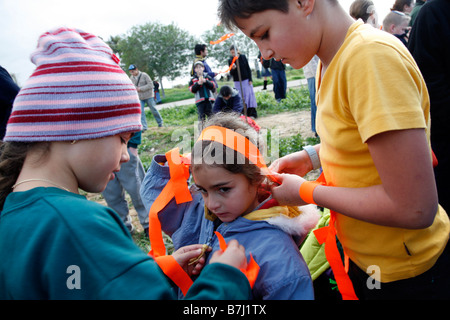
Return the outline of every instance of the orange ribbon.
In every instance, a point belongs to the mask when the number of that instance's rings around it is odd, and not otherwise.
[[[258,264],[256,262],[250,252],[250,260],[248,264],[246,269],[240,269],[240,271],[244,273],[248,280],[250,284],[250,286],[252,289],[259,273],[260,268]],[[227,248],[227,245],[224,238],[223,237],[219,232],[215,231],[216,236],[218,237],[220,249],[224,252]]]
[[[238,56],[234,56],[236,57],[233,57],[233,59],[228,69],[220,72],[218,73],[228,73],[231,69],[233,65],[236,61],[238,58]]]
[[[226,34],[219,38],[218,40],[214,41],[210,41],[210,44],[213,45],[220,43],[230,38],[235,34],[233,33],[230,33]]]
[[[193,283],[192,279],[189,276],[184,270],[178,263],[172,255],[163,255],[165,256],[154,257],[155,261],[162,270],[166,276],[168,276],[180,289],[185,296]]]
[[[148,253],[154,257],[162,256],[166,254],[166,251],[161,231],[161,225],[158,217],[158,213],[175,197],[176,203],[179,204],[192,201],[192,197],[187,186],[187,180],[189,177],[189,166],[183,163],[182,158],[180,157],[178,148],[176,148],[166,153],[166,158],[169,164],[170,176],[170,180],[156,199],[150,209],[149,216],[149,237],[151,245],[151,251]]]
[[[187,186],[187,180],[189,176],[189,165],[184,163],[182,157],[180,157],[178,147],[166,153],[166,158],[169,164],[170,176],[171,178],[151,207],[149,213],[149,236],[151,247],[149,255],[153,256],[157,264],[168,277],[180,288],[185,296],[193,282],[189,276],[176,261],[173,256],[167,255],[162,235],[161,224],[158,217],[158,213],[175,197],[177,204],[191,201],[192,197]]]
[[[332,270],[340,293],[341,293],[343,300],[358,300],[354,290],[353,285],[347,273],[348,271],[348,257],[345,253],[346,268],[344,265],[336,243],[336,231],[335,226],[336,216],[336,212],[330,210],[330,220],[328,226],[315,230],[314,233],[320,245],[321,244],[325,243],[325,254]],[[316,181],[316,182],[323,185],[327,185],[323,172]]]

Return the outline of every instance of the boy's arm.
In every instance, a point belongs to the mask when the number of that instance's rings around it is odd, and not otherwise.
[[[433,222],[438,208],[438,201],[431,157],[424,128],[384,132],[374,136],[367,141],[370,152],[383,184],[370,187],[356,189],[327,187],[322,189],[320,186],[314,193],[314,198],[328,208],[344,213],[348,216],[361,220],[380,225],[412,229],[429,227]]]
[[[313,192],[313,200],[318,205],[356,219],[379,225],[402,228],[413,229],[425,228],[431,225],[437,211],[438,202],[431,157],[425,131],[424,129],[406,129],[381,133],[374,136],[367,141],[372,158],[380,176],[383,184],[361,188],[352,188],[317,186]],[[281,203],[302,205],[306,203],[300,198],[299,192],[300,186],[306,181],[298,175],[279,175],[282,185],[272,189],[274,196]],[[302,156],[298,152],[296,157]]]
[[[212,78],[208,75],[205,77],[206,81],[205,84],[207,88],[214,92],[216,88],[216,86]]]

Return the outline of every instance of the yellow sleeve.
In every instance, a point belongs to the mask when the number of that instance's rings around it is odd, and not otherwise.
[[[386,42],[373,41],[352,49],[352,55],[347,66],[343,69],[346,73],[348,102],[348,107],[356,123],[363,142],[365,142],[371,137],[382,132],[415,128],[427,128],[429,108],[429,99],[425,83],[416,64],[406,48],[399,47]]]

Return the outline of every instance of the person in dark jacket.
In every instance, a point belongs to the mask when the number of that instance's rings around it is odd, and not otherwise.
[[[278,61],[273,58],[272,57],[270,64],[271,72],[272,70],[273,89],[275,96],[276,101],[280,103],[281,100],[286,98],[287,83],[285,71],[285,66],[282,61]]]
[[[212,114],[212,104],[215,100],[214,93],[216,91],[216,87],[214,81],[208,74],[204,72],[204,64],[200,61],[194,62],[194,74],[189,83],[189,90],[195,94],[195,101],[198,111],[198,118],[201,123],[203,121]]]
[[[447,126],[450,122],[450,68],[450,22],[448,17],[450,16],[450,2],[446,0],[433,0],[426,3],[421,9],[412,28],[409,41],[408,48],[416,61],[425,80],[430,98],[431,128],[431,145],[439,163],[435,168],[435,175],[438,192],[439,202],[449,214],[450,210],[450,186],[447,184],[450,179],[450,133]]]
[[[226,85],[221,88],[214,105],[213,109],[213,113],[224,112],[231,112],[233,111],[239,113],[243,113],[243,105],[242,100],[237,90],[229,86]]]
[[[12,108],[13,102],[20,89],[14,81],[10,75],[7,70],[0,66],[0,107],[1,111],[0,120],[1,124],[0,131],[0,140],[3,140],[4,134],[5,136],[6,127]]]

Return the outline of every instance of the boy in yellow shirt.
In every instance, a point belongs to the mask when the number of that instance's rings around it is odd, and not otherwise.
[[[447,245],[450,229],[448,216],[438,203],[429,142],[429,99],[425,83],[415,62],[405,47],[392,36],[353,20],[342,8],[336,0],[287,0],[281,1],[221,0],[219,10],[222,23],[229,27],[236,26],[255,41],[265,59],[275,58],[297,69],[302,68],[316,53],[320,59],[317,76],[317,130],[322,144],[281,158],[272,164],[271,169],[281,173],[278,177],[282,184],[272,189],[273,195],[280,203],[294,205],[313,203],[332,209],[331,232],[335,232],[348,258],[349,276],[354,289],[350,298],[370,299],[375,298],[449,298],[450,277],[447,270],[450,266]],[[326,186],[306,181],[301,176],[322,165]],[[368,286],[369,275],[380,282],[374,286]]]

